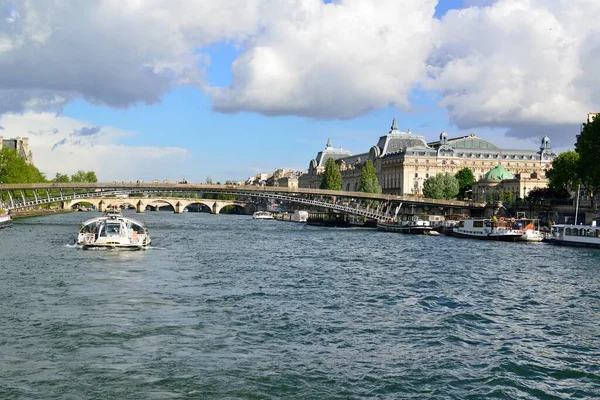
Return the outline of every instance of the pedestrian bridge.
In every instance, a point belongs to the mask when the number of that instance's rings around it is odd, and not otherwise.
[[[412,196],[404,196],[345,191],[265,186],[225,185],[205,185],[177,183],[114,182],[112,183],[53,183],[0,185],[0,193],[1,207],[11,210],[17,210],[52,203],[81,202],[85,201],[94,204],[91,200],[99,200],[103,198],[123,196],[128,202],[138,198],[137,202],[133,206],[141,210],[145,200],[140,203],[141,199],[134,196],[150,196],[154,199],[178,198],[180,206],[176,201],[173,208],[183,210],[186,202],[205,203],[215,212],[228,204],[251,202],[257,199],[269,199],[347,213],[369,218],[380,219],[388,217],[391,210],[397,210],[402,207],[418,207],[424,209],[435,207],[447,214],[467,214],[474,210],[482,211],[485,207],[485,203],[479,203],[434,199]],[[230,203],[216,203],[223,200],[208,200],[207,195],[226,195],[236,198]]]

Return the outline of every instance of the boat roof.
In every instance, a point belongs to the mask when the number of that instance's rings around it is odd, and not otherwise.
[[[107,216],[106,215],[99,217],[90,219],[83,222],[82,221],[82,225],[87,225],[94,222],[97,222],[105,220],[117,220],[125,222],[125,223],[130,222],[137,225],[144,226],[144,224],[140,221],[134,219],[121,216]]]

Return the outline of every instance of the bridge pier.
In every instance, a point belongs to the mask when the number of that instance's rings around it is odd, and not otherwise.
[[[136,205],[136,212],[139,213],[144,213],[146,208],[146,205],[140,200]]]
[[[179,214],[183,214],[185,208],[181,202],[177,202],[175,205],[174,210],[175,213]]]
[[[98,204],[98,211],[104,213],[106,210],[106,203],[102,199]]]

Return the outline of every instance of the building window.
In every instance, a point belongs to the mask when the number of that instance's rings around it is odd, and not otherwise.
[[[418,178],[418,173],[415,173],[415,178]]]

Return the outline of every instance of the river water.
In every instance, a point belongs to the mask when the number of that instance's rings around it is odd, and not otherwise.
[[[145,221],[153,238],[153,248],[141,252],[85,251],[71,245],[80,222],[96,213],[75,213],[25,219],[0,232],[0,399],[402,399],[575,399],[600,398],[600,251],[558,247],[542,244],[481,242],[447,237],[424,237],[357,229],[325,229],[284,222],[254,220],[250,217],[193,213],[149,212],[132,217]]]

